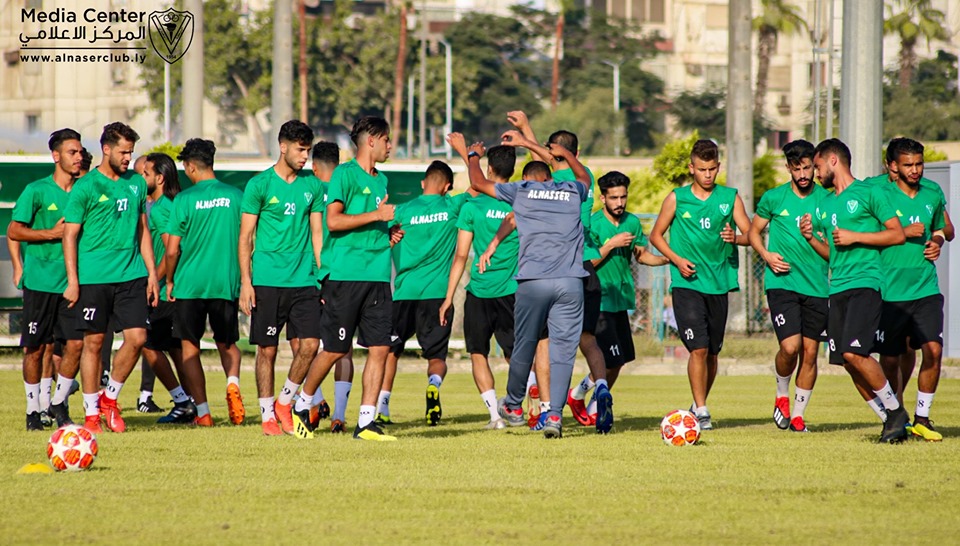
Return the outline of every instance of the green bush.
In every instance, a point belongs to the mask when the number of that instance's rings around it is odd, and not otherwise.
[[[165,143],[158,144],[144,153],[144,155],[152,153],[163,153],[175,160],[183,149],[183,144],[175,145],[169,142],[163,142]]]

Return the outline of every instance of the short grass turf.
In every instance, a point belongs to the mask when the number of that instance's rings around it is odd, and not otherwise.
[[[399,374],[392,401],[396,443],[370,443],[328,433],[328,422],[313,441],[261,436],[252,373],[241,377],[249,417],[242,427],[227,424],[222,375],[208,373],[215,429],[155,425],[156,417],[135,413],[136,376],[120,396],[129,432],[100,435],[100,456],[89,472],[48,475],[16,475],[21,465],[45,460],[46,433],[24,432],[22,383],[18,372],[0,372],[0,535],[2,544],[54,543],[183,544],[549,543],[554,544],[650,543],[715,544],[953,542],[952,529],[960,528],[960,415],[957,381],[942,381],[932,415],[946,439],[940,444],[913,441],[897,446],[875,444],[881,426],[845,377],[821,377],[807,412],[810,435],[778,430],[772,421],[773,377],[719,377],[709,404],[718,429],[704,433],[700,445],[684,448],[665,446],[659,438],[658,422],[670,410],[690,405],[686,377],[624,376],[614,390],[616,421],[613,435],[599,436],[565,416],[564,439],[549,441],[527,430],[483,431],[488,418],[469,374],[450,374],[441,390],[444,418],[440,427],[426,427],[423,418],[425,377],[418,374]],[[352,430],[360,397],[359,374],[347,416]],[[81,419],[81,399],[72,398],[74,419]],[[910,410],[916,393],[912,383],[907,395]],[[332,399],[332,383],[323,386]],[[505,377],[497,377],[501,393]]]

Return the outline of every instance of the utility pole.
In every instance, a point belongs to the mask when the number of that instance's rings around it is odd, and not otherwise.
[[[419,156],[421,160],[425,160],[428,156],[428,148],[426,136],[426,113],[427,109],[426,94],[427,28],[428,24],[427,19],[427,15],[426,2],[424,1],[421,8],[420,15],[420,63],[419,102],[420,106],[419,113],[419,145],[420,149]]]
[[[753,120],[751,71],[752,17],[750,0],[730,0],[729,5],[728,78],[726,128],[728,185],[737,189],[749,213],[753,211]]]
[[[445,48],[445,116],[444,137],[452,132],[452,45],[444,39],[438,40]],[[445,138],[444,139],[445,152],[447,160],[452,158],[452,148]]]
[[[277,156],[279,152],[279,144],[276,137],[279,133],[281,125],[293,117],[292,94],[293,83],[292,36],[292,22],[293,0],[275,0],[274,15],[273,50],[271,98],[271,111],[272,133],[270,137],[270,148],[272,156]]]
[[[882,126],[882,99],[881,86],[877,84],[882,80],[882,56],[883,2],[844,1],[843,6],[843,28],[841,80],[840,137],[850,149],[852,157],[851,169],[854,176],[859,179],[874,175],[882,170],[880,157]]]
[[[190,12],[194,18],[194,36],[189,48],[184,56],[182,65],[183,75],[183,98],[182,103],[183,139],[198,138],[203,136],[202,108],[204,99],[204,49],[203,45],[204,31],[203,4],[201,0],[185,0],[184,5],[185,10]]]

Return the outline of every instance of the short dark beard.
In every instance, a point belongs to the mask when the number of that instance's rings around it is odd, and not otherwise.
[[[609,215],[614,218],[618,220],[622,218],[625,213],[625,208],[618,214],[609,208],[605,207],[606,210]]]

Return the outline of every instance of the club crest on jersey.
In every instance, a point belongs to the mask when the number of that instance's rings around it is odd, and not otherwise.
[[[730,206],[729,204],[720,204],[719,207],[721,212],[725,215],[729,212]]]
[[[932,205],[927,204],[925,207],[928,213],[932,215],[933,211],[933,209]]]
[[[129,188],[134,195],[137,195],[138,191],[138,187],[135,185],[128,185]]]
[[[849,213],[853,214],[857,211],[859,206],[859,202],[856,200],[849,200],[846,204],[847,209]]]
[[[313,197],[313,194],[309,192],[306,192],[303,194],[305,199],[308,203],[312,201]]]

